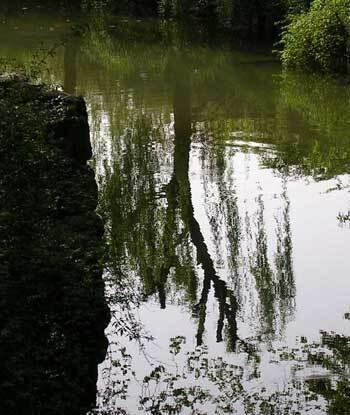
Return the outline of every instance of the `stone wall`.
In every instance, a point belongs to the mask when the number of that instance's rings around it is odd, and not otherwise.
[[[104,296],[103,269],[103,224],[96,212],[98,198],[94,172],[85,162],[92,156],[85,103],[83,99],[68,97],[40,86],[34,86],[21,79],[1,79],[0,84],[0,319],[0,413],[9,415],[84,414],[94,405],[96,393],[97,366],[104,358],[107,346],[104,330],[109,321],[109,313]]]

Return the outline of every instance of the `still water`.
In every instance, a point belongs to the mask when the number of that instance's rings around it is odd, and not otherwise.
[[[0,53],[4,61],[34,67],[38,61],[45,61],[41,77],[70,93],[85,96],[88,107],[94,152],[93,164],[100,189],[100,212],[106,222],[106,291],[114,317],[108,331],[110,347],[105,363],[100,366],[98,406],[109,413],[196,414],[349,413],[349,364],[350,260],[349,252],[350,172],[350,88],[341,83],[303,74],[284,74],[273,56],[239,51],[192,41],[176,25],[96,17],[81,20],[72,28],[72,19],[62,17],[28,16],[0,18]],[[327,357],[331,349],[336,357]]]

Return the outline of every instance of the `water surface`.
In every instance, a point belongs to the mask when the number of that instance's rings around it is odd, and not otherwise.
[[[312,365],[305,351],[302,357],[290,353],[317,342],[350,336],[348,316],[350,309],[349,257],[350,231],[348,224],[350,171],[349,88],[341,83],[303,74],[284,74],[273,56],[190,42],[180,29],[172,24],[155,26],[151,22],[95,18],[79,21],[71,36],[72,19],[25,15],[20,18],[4,18],[0,28],[2,57],[29,65],[53,47],[54,51],[43,76],[70,93],[83,95],[87,101],[94,151],[94,166],[100,186],[100,210],[106,221],[106,236],[109,250],[106,262],[107,293],[115,318],[108,331],[111,343],[110,352],[100,370],[100,405],[118,413],[120,407],[134,414],[145,413],[151,399],[164,389],[160,400],[163,406],[168,394],[172,403],[177,402],[164,376],[154,390],[143,378],[161,364],[167,372],[184,374],[178,367],[189,367],[186,353],[197,351],[204,373],[190,370],[185,382],[183,374],[176,380],[181,390],[194,382],[218,397],[236,375],[249,396],[278,390],[284,397],[282,403],[276,398],[276,411],[285,405],[291,413],[305,413],[311,404],[312,414],[328,413],[335,401],[342,403],[332,413],[345,413],[348,403],[337,386],[344,379],[348,381],[348,361],[341,361],[342,371],[318,361]],[[225,413],[269,413],[265,407],[249,409],[246,403],[238,401],[233,386],[222,401],[211,399],[178,406],[175,413],[193,413],[196,404],[205,413],[224,413],[224,399],[234,405]],[[227,366],[214,376],[203,361],[203,356],[216,364],[223,359],[241,374],[230,372]],[[297,387],[316,393],[309,399],[299,396]],[[130,386],[126,393],[120,382],[121,378]],[[287,400],[283,394],[286,389],[293,399]],[[140,404],[139,395],[150,398]],[[162,414],[169,408],[160,406]]]

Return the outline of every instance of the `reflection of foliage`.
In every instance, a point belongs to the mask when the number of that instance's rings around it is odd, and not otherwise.
[[[111,258],[117,258],[122,262],[131,260],[133,269],[137,270],[142,279],[143,290],[147,296],[157,291],[161,307],[166,307],[166,286],[169,274],[173,276],[173,280],[179,288],[186,288],[188,298],[192,303],[196,299],[197,279],[194,270],[192,250],[189,245],[189,237],[193,240],[197,250],[198,261],[204,266],[206,282],[204,286],[204,295],[196,308],[204,309],[198,314],[203,315],[207,294],[212,279],[218,300],[226,302],[226,285],[217,277],[198,225],[193,216],[193,209],[190,199],[187,165],[183,165],[183,159],[186,163],[186,147],[181,150],[181,140],[176,145],[182,156],[176,152],[175,173],[171,182],[166,187],[155,181],[159,169],[158,160],[159,154],[154,153],[154,146],[162,146],[161,142],[157,141],[160,137],[145,119],[143,123],[138,120],[132,136],[130,129],[123,137],[121,158],[114,164],[113,175],[107,179],[102,202],[111,214],[107,224],[110,235]],[[227,303],[222,310],[222,321],[229,312]],[[164,193],[167,199],[167,204],[163,204]],[[139,158],[135,152],[140,152]],[[137,140],[144,140],[143,144]],[[125,232],[121,238],[121,231]],[[222,335],[218,334],[220,340]]]
[[[317,179],[328,179],[350,171],[350,158],[348,128],[348,121],[345,109],[349,107],[348,88],[337,82],[315,76],[286,73],[281,79],[281,99],[280,104],[282,108],[290,109],[289,119],[286,124],[291,128],[290,136],[287,141],[283,140],[276,142],[278,152],[272,156],[267,155],[263,160],[269,165],[275,167],[285,173],[311,175]],[[303,130],[298,131],[297,125],[302,121],[306,124]],[[294,112],[300,116],[299,120],[295,117]]]
[[[126,399],[128,395],[128,390],[130,381],[136,375],[132,369],[132,356],[127,351],[125,347],[122,347],[118,344],[114,344],[110,342],[107,352],[106,358],[102,365],[102,379],[104,383],[103,393],[97,393],[97,405],[89,414],[109,415],[113,413],[120,415],[127,415],[127,411],[120,406],[120,401]]]
[[[280,331],[282,332],[288,318],[294,312],[295,283],[294,278],[292,256],[292,244],[290,224],[289,202],[286,188],[283,189],[282,198],[285,204],[282,210],[281,218],[276,217],[276,237],[277,243],[274,261],[275,269],[270,261],[268,251],[268,242],[265,224],[264,203],[262,193],[257,198],[258,209],[256,213],[255,226],[256,231],[255,240],[255,250],[249,253],[250,259],[250,266],[251,272],[254,277],[257,291],[260,300],[261,310],[261,321],[263,325],[260,332],[268,337],[276,335],[277,323],[279,317],[281,326]],[[249,224],[249,218],[247,220]]]
[[[346,336],[324,332],[322,332],[322,344],[328,348],[332,351],[332,355],[327,355],[324,353],[317,353],[309,355],[309,362],[320,364],[327,369],[339,374],[343,373],[346,374],[350,368],[350,339]]]
[[[279,306],[281,309],[282,326],[284,327],[286,323],[286,318],[290,316],[294,308],[295,286],[295,282],[293,268],[292,253],[292,240],[290,220],[290,202],[287,195],[287,191],[284,185],[282,197],[285,202],[285,206],[282,213],[282,222],[281,224],[277,222],[277,250],[275,256],[276,274],[276,285],[275,290],[280,303]]]
[[[337,218],[340,223],[340,224],[344,224],[348,222],[350,222],[350,211],[346,212],[348,213],[342,213],[344,212],[339,213]]]
[[[102,185],[101,211],[105,213],[110,242],[110,258],[115,270],[139,276],[145,297],[157,294],[161,308],[165,308],[172,289],[180,289],[198,320],[197,344],[202,345],[205,326],[209,293],[212,288],[218,304],[217,341],[222,341],[226,332],[229,349],[234,350],[237,337],[236,316],[240,300],[236,295],[218,275],[199,223],[195,218],[189,176],[189,160],[192,138],[192,84],[186,54],[186,65],[173,56],[169,63],[172,72],[168,73],[174,95],[175,140],[172,144],[171,126],[163,121],[168,119],[168,115],[148,115],[143,106],[143,102],[137,102],[132,92],[128,96],[122,89],[120,101],[113,109],[108,107],[112,134],[119,138],[112,141],[113,160]],[[260,216],[257,221],[257,263],[252,267],[257,277],[260,299],[267,324],[266,330],[270,332],[273,327],[274,299],[281,298],[282,321],[291,308],[291,300],[294,294],[291,255],[291,241],[289,221],[289,203],[286,198],[286,207],[278,229],[278,241],[276,265],[278,272],[273,276],[267,253],[265,224]],[[216,217],[222,214],[230,246],[229,259],[232,272],[230,284],[236,284],[239,267],[241,228],[236,196],[233,184],[226,184],[230,172],[225,167],[227,153],[214,152],[207,175],[216,178],[220,201],[216,208],[221,210],[210,222],[214,230]],[[203,286],[198,294],[199,283],[195,259],[204,271]],[[263,209],[262,200],[259,206]]]
[[[174,146],[165,140],[164,127],[147,116],[130,117],[129,127],[114,146],[115,161],[105,183],[102,200],[107,217],[107,226],[110,238],[111,258],[117,258],[120,264],[135,270],[142,280],[142,285],[145,297],[157,292],[161,308],[165,308],[167,296],[172,282],[185,291],[186,296],[199,320],[198,335],[198,344],[202,343],[208,296],[212,283],[219,306],[219,315],[217,341],[222,341],[225,318],[230,328],[229,333],[233,349],[236,336],[236,325],[235,321],[236,301],[226,285],[217,275],[198,223],[194,216],[189,177],[189,159],[191,135],[191,113],[187,100],[189,89],[176,85],[174,102],[175,116],[175,138],[174,161],[168,156]],[[204,279],[202,293],[198,304],[194,306],[196,300],[198,282],[194,264],[195,258],[190,241],[196,249],[197,260],[204,270]],[[173,165],[173,174],[168,178],[165,170]],[[164,165],[161,160],[170,160]]]
[[[204,144],[203,153],[200,157],[207,160],[208,164],[208,168],[204,168],[202,172],[202,179],[204,187],[205,204],[210,225],[212,230],[213,240],[216,250],[216,255],[219,260],[223,262],[223,258],[220,243],[222,239],[221,228],[224,223],[224,232],[228,241],[227,248],[227,253],[231,275],[231,282],[236,285],[239,269],[239,265],[241,250],[241,238],[242,234],[240,212],[237,204],[238,198],[234,183],[235,179],[234,170],[228,167],[230,156],[223,145],[211,152]],[[218,193],[218,198],[209,197],[211,191],[208,187],[211,181],[216,186]],[[195,141],[197,137],[195,135],[192,140]]]
[[[241,380],[243,372],[241,367],[226,362],[221,358],[209,359],[206,346],[197,347],[194,351],[184,355],[182,347],[186,339],[180,335],[171,339],[169,350],[173,357],[173,362],[176,368],[176,372],[172,372],[163,365],[156,366],[142,381],[139,402],[139,409],[144,413],[150,413],[155,415],[168,414],[180,414],[185,413],[198,414],[205,414],[209,404],[212,409],[212,413],[230,413],[233,404],[238,398],[242,390]],[[107,414],[116,413],[112,405],[110,397],[102,401],[101,410],[96,413]],[[118,372],[126,371],[124,374],[126,379],[130,380],[131,368],[127,362],[123,365],[119,360],[113,363]],[[117,389],[120,398],[124,399],[125,387]],[[219,389],[219,394],[214,394],[212,390],[207,388],[211,384]]]
[[[48,77],[52,69],[50,60],[55,57],[57,48],[63,45],[58,43],[49,49],[43,46],[37,50],[33,51],[33,53],[28,59],[23,62],[19,62],[14,58],[10,59],[6,58],[0,58],[0,73],[7,73],[12,74],[14,73],[18,75],[29,79],[33,82],[34,81],[40,81],[43,77]]]
[[[184,353],[182,346],[185,342],[185,337],[179,336],[171,339],[169,350],[172,356],[174,372],[162,365],[155,366],[143,380],[140,386],[139,411],[156,415],[165,414],[208,414],[243,413],[253,415],[294,415],[308,413],[330,414],[337,415],[345,414],[349,404],[349,382],[346,378],[349,368],[349,337],[323,333],[321,344],[314,343],[308,344],[304,340],[299,347],[291,349],[285,348],[272,350],[271,355],[275,363],[292,362],[291,373],[300,372],[311,365],[320,369],[324,367],[330,373],[316,379],[306,380],[290,378],[281,390],[268,390],[262,386],[250,388],[250,382],[256,378],[249,376],[249,363],[243,366],[229,363],[222,358],[209,358],[206,346],[197,347],[193,352]],[[335,383],[328,377],[333,374],[338,377]],[[110,406],[110,411],[103,412],[103,407],[101,413],[116,413]],[[130,372],[131,368],[126,365],[125,369]],[[323,397],[328,403],[327,407],[322,399]],[[120,362],[115,365],[120,368]]]
[[[267,251],[267,238],[264,223],[264,207],[262,195],[258,195],[258,208],[256,224],[257,233],[256,236],[256,254],[254,257],[254,261],[252,265],[252,274],[255,276],[257,289],[261,302],[262,310],[262,314],[264,317],[265,322],[267,326],[265,329],[268,334],[273,332],[272,328],[274,315],[274,297],[273,274],[269,263]]]
[[[278,66],[273,67],[268,62],[269,57],[232,53],[225,50],[211,50],[186,42],[183,32],[177,25],[169,23],[138,23],[132,20],[123,20],[97,16],[88,20],[89,31],[84,31],[85,24],[78,25],[74,32],[84,32],[78,51],[79,61],[103,70],[103,79],[94,73],[94,79],[89,78],[91,71],[79,71],[79,84],[82,91],[89,91],[89,101],[98,100],[92,90],[101,90],[101,84],[105,79],[125,92],[132,88],[137,88],[142,96],[138,99],[147,99],[146,105],[153,105],[152,99],[156,96],[163,96],[163,105],[169,111],[168,98],[173,77],[172,71],[178,76],[178,69],[171,63],[175,50],[186,50],[188,71],[191,78],[194,122],[206,119],[203,135],[214,137],[215,142],[235,141],[232,133],[240,132],[242,140],[268,143],[277,145],[277,154],[262,154],[264,162],[285,172],[311,175],[317,178],[328,178],[350,170],[347,125],[348,88],[326,79],[284,73],[281,84],[273,81],[272,70],[279,71]],[[52,50],[52,44],[59,43],[58,31],[61,35],[68,30],[60,22],[56,31],[45,33],[45,51]],[[116,103],[103,83],[104,90],[103,109],[114,115]],[[32,58],[27,53],[37,48],[34,43],[20,53],[28,66]],[[11,32],[15,46],[22,41],[17,32]],[[16,49],[3,51],[6,56],[19,55]],[[51,73],[58,73],[58,54],[55,59],[55,68],[51,68]],[[54,22],[43,20],[42,25],[57,27]]]
[[[159,168],[159,158],[165,144],[161,140],[161,134],[152,125],[148,116],[134,120],[133,128],[130,124],[116,150],[120,156],[113,165],[112,175],[107,177],[102,203],[106,204],[106,212],[110,212],[111,216],[107,225],[109,229],[111,245],[111,259],[119,261],[122,268],[126,265],[125,261],[132,260],[132,267],[142,277],[145,295],[150,295],[156,289],[161,299],[169,270],[175,264],[179,266],[176,275],[181,275],[187,265],[186,250],[183,251],[183,262],[178,260],[181,251],[175,252],[174,240],[181,237],[182,231],[173,223],[174,217],[170,213],[176,207],[171,205],[166,206],[162,200],[162,183],[157,179]],[[159,148],[158,155],[154,150],[154,146]]]
[[[103,79],[94,73],[94,79],[89,78],[91,71],[78,71],[80,89],[87,91],[93,110],[98,104],[113,117],[117,117],[115,96],[109,88],[111,83],[126,95],[124,104],[128,104],[127,96],[131,88],[139,90],[137,98],[145,106],[154,106],[154,96],[162,97],[162,105],[167,115],[170,111],[169,93],[171,89],[174,76],[182,76],[173,61],[175,51],[186,51],[188,71],[191,80],[193,109],[193,122],[207,120],[202,127],[202,135],[213,138],[216,143],[226,143],[237,139],[267,143],[276,145],[278,152],[262,151],[263,162],[280,170],[284,173],[310,175],[319,178],[329,178],[350,170],[346,112],[343,108],[348,108],[348,88],[328,80],[315,77],[309,78],[304,75],[284,74],[281,82],[274,82],[271,70],[278,71],[278,67],[271,66],[268,61],[269,57],[232,53],[225,49],[215,50],[204,48],[195,43],[189,46],[181,29],[173,23],[156,24],[151,22],[140,24],[134,21],[109,18],[100,16],[89,19],[88,25],[80,24],[73,31],[72,36],[84,33],[76,53],[79,61],[103,70]],[[74,50],[73,37],[65,49],[65,58],[74,59],[68,54]],[[26,51],[22,57],[28,67],[31,58]],[[98,102],[98,98],[94,92],[99,91],[104,90],[102,102]],[[48,37],[45,42],[59,43],[57,33],[54,38]],[[57,54],[52,72],[56,74],[59,67]],[[15,52],[4,51],[5,55],[14,56]],[[58,30],[62,35],[67,29],[63,27]],[[25,50],[36,50],[33,44]],[[44,49],[49,50],[53,47],[46,45]],[[120,113],[118,119],[114,124],[121,121]]]
[[[320,365],[338,377],[334,380],[328,379],[319,379],[311,380],[307,382],[310,389],[316,393],[321,395],[328,401],[330,415],[340,415],[344,414],[345,409],[350,407],[350,386],[349,382],[350,362],[350,338],[342,335],[328,333],[322,331],[322,345],[328,348],[331,353],[326,353],[323,351],[318,351],[310,353],[308,358],[310,363]]]
[[[69,25],[65,22],[46,19],[40,23],[48,26],[48,32],[42,34],[42,38],[36,39],[34,35],[30,38],[28,43],[22,53],[18,53],[17,47],[10,51],[5,50],[4,57],[0,59],[0,73],[16,74],[28,79],[32,82],[40,83],[44,82],[50,85],[59,84],[59,80],[55,78],[61,57],[61,51],[64,47],[64,81],[60,82],[66,87],[67,77],[76,78],[76,56],[79,42],[88,33],[88,26],[84,24],[75,24]],[[5,28],[0,27],[6,34],[12,29],[11,20],[7,22]],[[18,34],[15,32],[10,34],[14,39],[13,43],[17,46],[17,41],[22,42],[24,39],[17,39]],[[75,91],[65,87],[65,92],[74,94]]]
[[[176,129],[184,128],[186,136],[181,137],[178,129],[174,146],[170,139],[172,132],[169,119],[170,105],[162,94],[168,94],[176,77],[191,82],[182,86],[192,97],[195,117],[208,119],[203,128],[203,141],[210,142],[210,132],[218,143],[228,144],[227,140],[234,140],[233,132],[242,132],[242,140],[270,141],[278,146],[280,160],[278,165],[297,166],[302,174],[318,175],[326,171],[327,178],[347,170],[347,143],[342,141],[337,129],[346,124],[339,109],[328,112],[329,108],[319,105],[327,116],[319,117],[313,102],[326,103],[328,98],[316,91],[298,92],[304,84],[303,79],[294,81],[283,91],[286,95],[279,107],[272,106],[275,99],[266,100],[266,79],[270,79],[269,69],[264,76],[263,64],[250,71],[249,65],[230,65],[230,54],[207,54],[195,51],[191,57],[192,69],[159,79],[158,68],[178,67],[175,60],[163,66],[162,47],[155,47],[151,52],[146,47],[148,42],[141,43],[128,55],[133,42],[127,41],[120,47],[112,42],[103,44],[105,33],[101,32],[97,43],[91,46],[83,45],[83,53],[93,62],[94,48],[101,48],[101,55],[96,55],[95,59],[112,57],[110,67],[104,68],[103,76],[110,76],[115,89],[101,90],[100,80],[88,78],[88,71],[81,75],[81,83],[91,94],[93,122],[99,123],[98,117],[108,117],[111,126],[110,133],[114,137],[111,148],[112,162],[108,169],[102,191],[101,210],[106,217],[109,248],[106,267],[111,290],[108,294],[112,303],[125,305],[124,313],[131,301],[140,302],[136,276],[142,277],[142,289],[146,297],[157,293],[161,307],[165,307],[170,298],[169,292],[174,285],[183,292],[198,319],[198,339],[200,344],[203,335],[208,294],[213,287],[218,306],[217,341],[223,340],[223,323],[230,329],[228,343],[234,347],[236,332],[237,293],[232,291],[218,275],[200,227],[194,215],[188,170],[188,160],[190,148],[191,119],[187,101],[183,109],[185,126],[177,119]],[[282,306],[289,307],[294,291],[291,256],[292,252],[289,218],[289,202],[285,191],[283,198],[285,203],[281,217],[277,221],[277,251],[275,257],[276,274],[272,274],[272,264],[268,257],[263,200],[258,198],[255,239],[256,254],[252,267],[256,280],[267,328],[273,326],[274,298],[279,297]],[[223,145],[213,151],[217,156],[208,173],[216,176],[232,250],[232,268],[237,268],[240,232],[236,194],[226,195],[232,190],[225,188],[224,162],[228,155],[222,153]],[[120,318],[115,331],[133,337],[139,328],[122,324],[126,321]],[[300,115],[285,121],[278,119],[289,106]],[[305,125],[317,126],[320,142],[309,144],[309,138],[314,136]],[[203,269],[205,276],[202,287],[197,271],[196,258]],[[295,118],[299,123],[303,117],[305,123],[300,137],[294,125]],[[177,391],[180,405],[186,404],[186,393]],[[141,76],[157,77],[157,83],[140,81]],[[247,399],[252,414],[259,401],[259,395],[255,403]],[[167,104],[166,109],[159,107],[158,96]],[[125,45],[125,52],[119,66],[118,56]],[[154,377],[166,376],[167,371],[159,370]],[[100,114],[95,110],[98,100],[102,101]],[[143,48],[144,53],[137,62],[138,51]],[[176,111],[184,106],[180,98]],[[156,108],[152,115],[148,114],[149,107]],[[203,108],[208,96],[212,102]],[[267,413],[269,407],[266,402],[262,408]],[[194,71],[193,61],[200,68]],[[127,362],[127,357],[122,354],[121,360]],[[146,49],[150,54],[144,62]],[[203,288],[198,299],[198,287]],[[198,393],[201,397],[199,389],[187,393]],[[325,83],[324,90],[329,90],[329,84]],[[154,66],[155,55],[160,55]],[[172,402],[177,399],[172,391]],[[232,75],[228,84],[227,73]],[[261,76],[251,77],[252,72]],[[337,137],[336,144],[330,137]],[[130,281],[122,278],[127,274]]]

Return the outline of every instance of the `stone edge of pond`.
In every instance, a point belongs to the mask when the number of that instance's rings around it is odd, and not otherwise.
[[[1,337],[0,342],[1,353],[10,354],[2,365],[1,372],[7,398],[0,405],[8,413],[22,413],[20,408],[40,406],[51,412],[77,414],[88,410],[94,406],[97,376],[97,364],[104,360],[108,344],[104,331],[110,320],[110,314],[104,294],[103,269],[102,261],[104,252],[103,235],[105,226],[97,213],[98,195],[94,172],[86,163],[92,156],[88,119],[84,98],[69,96],[43,85],[32,84],[23,78],[15,76],[0,76],[1,119],[0,124],[0,161],[1,165],[0,196],[0,227],[3,237],[0,243],[1,253],[0,284],[7,296],[0,308],[3,315],[0,322]],[[29,347],[37,341],[36,349],[43,347],[43,362],[37,361],[33,367],[29,361],[22,360],[22,355],[30,355],[32,351],[24,353],[17,338],[18,332]],[[75,367],[76,353],[82,353],[79,359],[81,374],[70,373],[67,381],[67,367]],[[40,389],[47,389],[52,383],[52,378],[56,379],[52,388],[52,407],[50,397],[42,401]],[[55,357],[62,348],[73,352],[71,358],[65,354],[60,363]],[[69,381],[74,397],[70,403],[63,385]],[[48,353],[45,348],[57,335],[59,331],[61,338]],[[53,361],[49,378],[45,379],[47,372],[46,361]],[[11,364],[14,360],[21,375],[19,380]],[[26,377],[33,379],[30,384],[22,384]],[[43,309],[39,311],[34,302],[43,304]],[[28,320],[26,316],[33,314],[33,318]],[[33,336],[34,331],[38,333],[36,340]],[[25,305],[18,309],[19,302]],[[16,325],[16,331],[10,332]]]

